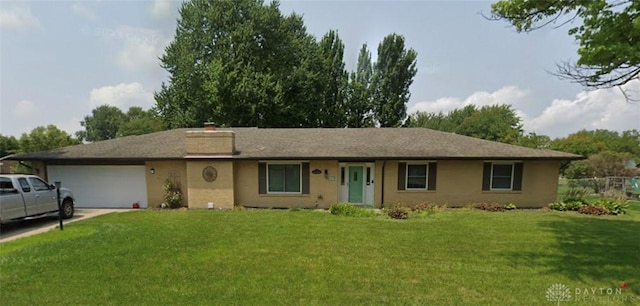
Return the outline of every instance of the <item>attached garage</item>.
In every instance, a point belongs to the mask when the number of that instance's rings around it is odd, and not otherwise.
[[[147,208],[147,191],[144,165],[105,165],[101,166],[91,165],[49,165],[47,168],[48,181],[52,183],[56,181],[60,181],[63,187],[69,188],[74,194],[76,198],[76,207],[85,208],[131,208],[133,203],[138,202],[141,208]]]

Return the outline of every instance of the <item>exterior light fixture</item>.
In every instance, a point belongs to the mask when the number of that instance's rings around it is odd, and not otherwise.
[[[150,174],[153,174],[151,175],[155,174],[155,169],[153,168],[150,169]]]

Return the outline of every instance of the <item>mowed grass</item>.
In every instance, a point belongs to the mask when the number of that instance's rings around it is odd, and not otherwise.
[[[62,231],[55,231],[6,243],[0,244],[0,299],[3,305],[63,304],[166,305],[381,305],[542,305],[551,303],[544,297],[550,285],[560,283],[572,288],[619,288],[623,281],[629,285],[619,296],[596,295],[587,304],[623,304],[623,299],[640,303],[640,203],[634,202],[628,215],[596,217],[567,212],[535,211],[490,212],[456,209],[419,219],[400,220],[340,217],[325,212],[273,210],[249,211],[140,211],[112,214],[70,224]],[[562,304],[580,304],[574,300]]]

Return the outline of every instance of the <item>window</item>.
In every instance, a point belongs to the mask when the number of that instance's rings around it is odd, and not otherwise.
[[[14,188],[12,182],[9,178],[2,177],[1,179],[0,177],[0,188],[3,189],[12,189]]]
[[[22,191],[26,193],[31,191],[31,188],[28,183],[26,179],[24,178],[19,178],[18,181],[21,187]]]
[[[267,169],[268,193],[301,193],[301,164],[268,164]]]
[[[43,191],[50,190],[49,185],[45,182],[40,179],[36,178],[29,178],[29,180],[34,188],[35,191]]]
[[[306,195],[310,194],[310,162],[302,162],[293,161],[289,162],[258,162],[258,194],[299,194]]]
[[[483,190],[487,191],[490,190],[498,190],[518,191],[522,190],[522,184],[523,162],[484,162],[483,181]]]
[[[407,172],[406,189],[427,189],[427,164],[407,164]]]
[[[414,162],[409,163],[405,162],[398,162],[398,190],[436,190],[437,163],[433,162],[422,162],[424,163]]]
[[[493,164],[492,167],[491,185],[491,189],[505,189],[510,190],[512,189],[513,169],[513,164]]]
[[[8,178],[3,178],[0,178],[0,193],[2,194],[17,193],[17,191],[14,187],[11,180]]]

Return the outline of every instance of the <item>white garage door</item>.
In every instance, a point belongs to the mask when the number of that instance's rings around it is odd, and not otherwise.
[[[60,181],[63,187],[70,189],[76,198],[76,206],[83,208],[131,208],[133,203],[138,202],[142,208],[147,206],[145,166],[80,166],[56,165],[47,167],[48,181],[53,184],[56,181]]]

